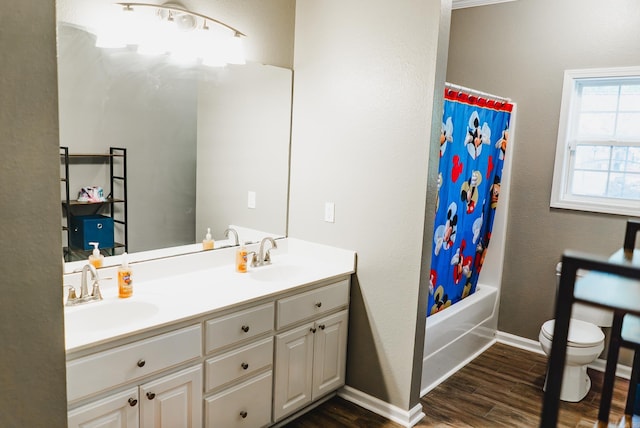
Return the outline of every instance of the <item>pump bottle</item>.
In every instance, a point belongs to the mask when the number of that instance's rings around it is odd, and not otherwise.
[[[100,252],[98,248],[99,244],[98,242],[89,242],[90,245],[94,246],[94,248],[91,255],[90,255],[88,259],[90,264],[92,264],[95,268],[99,268],[103,266],[104,257]]]
[[[244,243],[236,250],[236,272],[243,273],[247,273],[247,250]]]
[[[207,228],[207,232],[205,236],[205,238],[202,242],[203,246],[203,250],[210,250],[214,249],[214,240],[213,240],[210,232],[210,228]]]
[[[127,259],[127,253],[125,252],[122,256],[122,265],[118,269],[117,275],[118,279],[118,296],[121,298],[126,298],[131,297],[133,293],[132,274],[132,269],[129,267]]]

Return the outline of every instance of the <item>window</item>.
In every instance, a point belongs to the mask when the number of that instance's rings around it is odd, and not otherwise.
[[[551,207],[636,216],[640,215],[640,67],[586,70],[569,70],[565,72],[551,200]]]

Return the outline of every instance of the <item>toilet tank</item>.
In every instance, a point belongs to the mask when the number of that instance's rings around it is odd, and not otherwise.
[[[580,303],[573,303],[571,318],[589,322],[600,327],[608,327],[612,326],[613,316],[613,311]],[[562,268],[562,262],[559,262],[556,267],[557,286],[559,286],[561,270]],[[588,271],[578,270],[577,277],[584,276]]]

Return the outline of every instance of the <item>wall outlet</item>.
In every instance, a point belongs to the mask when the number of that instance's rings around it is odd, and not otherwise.
[[[335,204],[332,202],[326,202],[325,204],[325,208],[324,221],[327,222],[334,223],[335,221]]]
[[[248,191],[248,208],[251,209],[255,209],[256,207],[256,192],[252,191]]]

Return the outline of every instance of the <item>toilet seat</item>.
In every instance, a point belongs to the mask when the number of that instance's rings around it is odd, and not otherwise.
[[[576,319],[571,319],[568,335],[567,346],[577,348],[586,348],[596,346],[603,342],[605,337],[601,329],[595,325],[587,322]],[[548,320],[542,325],[541,332],[544,337],[552,342],[555,323],[555,320]]]

